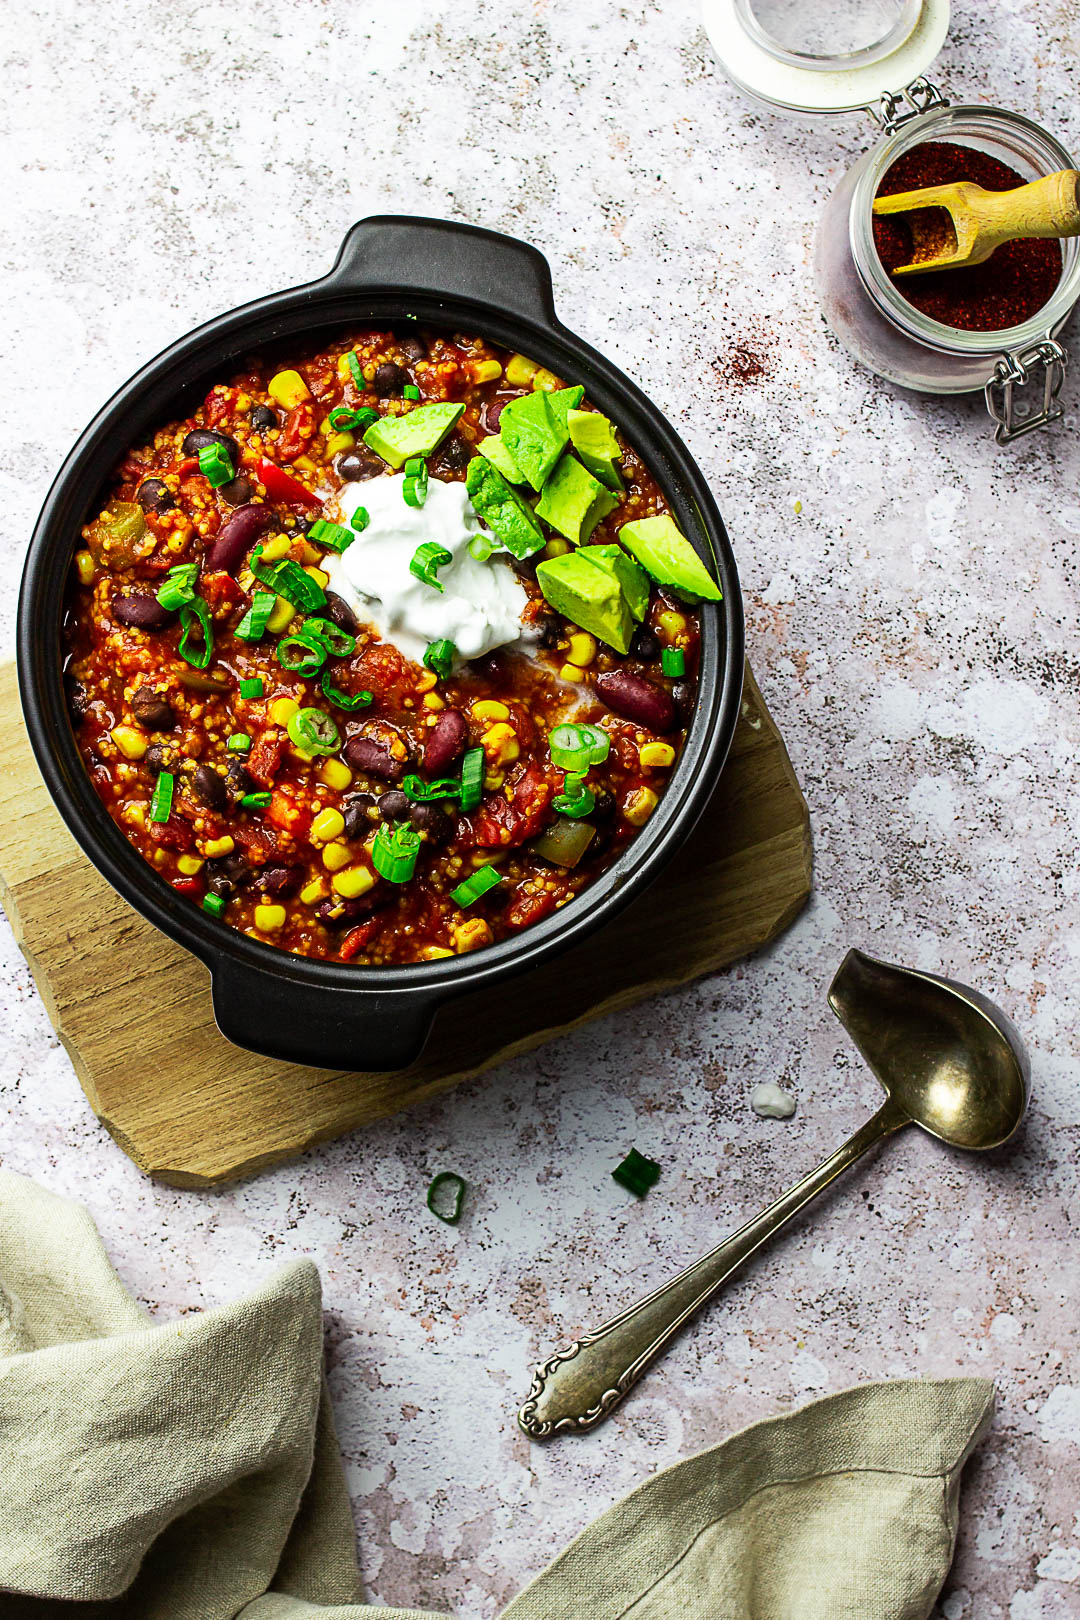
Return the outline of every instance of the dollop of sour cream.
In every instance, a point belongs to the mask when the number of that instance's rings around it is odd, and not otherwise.
[[[370,521],[343,553],[328,555],[321,565],[329,577],[328,589],[343,598],[361,622],[372,624],[382,638],[396,646],[403,655],[419,663],[429,643],[442,639],[453,641],[461,660],[471,660],[522,638],[521,615],[529,596],[506,562],[495,556],[481,563],[467,549],[482,527],[463,483],[430,479],[424,506],[414,508],[404,500],[404,476],[388,475],[345,487],[335,502],[327,502],[327,516],[337,505],[337,521],[347,526],[358,507],[366,509]],[[442,591],[416,577],[409,566],[418,548],[429,541],[444,547],[452,559],[436,572]]]

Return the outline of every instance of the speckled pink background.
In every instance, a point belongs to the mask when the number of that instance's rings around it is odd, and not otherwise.
[[[102,398],[165,342],[220,308],[323,272],[351,220],[387,209],[464,218],[530,238],[550,256],[561,316],[620,362],[676,421],[713,480],[744,574],[750,653],[813,806],[819,891],[791,934],[758,960],[547,1047],[435,1103],[226,1193],[180,1193],[148,1184],[95,1123],[6,929],[0,942],[2,1161],[88,1203],[130,1288],[164,1317],[230,1299],[288,1256],[311,1254],[324,1275],[332,1380],[371,1599],[489,1617],[596,1513],[649,1473],[758,1418],[862,1378],[978,1371],[998,1380],[1001,1411],[964,1484],[961,1543],[938,1620],[1060,1620],[1080,1614],[1080,1367],[1077,1363],[1078,969],[1080,468],[1075,375],[1062,427],[1007,451],[993,448],[980,400],[919,400],[858,371],[823,328],[809,272],[812,236],[825,196],[869,137],[866,123],[812,129],[767,118],[740,99],[715,68],[690,0],[583,6],[518,0],[192,4],[148,11],[133,0],[22,6],[5,31],[4,385],[0,390],[5,645],[12,641],[17,573],[30,524],[60,456]],[[875,1089],[823,1004],[826,985],[849,943],[972,981],[1004,1004],[1031,1041],[1036,1091],[1028,1127],[1015,1152],[967,1160],[911,1133],[896,1140],[747,1272],[594,1438],[532,1449],[512,1422],[535,1356],[699,1253],[832,1147],[875,1106]],[[939,73],[958,96],[1019,107],[1080,148],[1080,12],[1071,0],[960,1]],[[427,1178],[446,1167],[469,1178],[468,1212],[456,1231],[435,1224],[423,1206]],[[632,1142],[665,1166],[661,1184],[638,1205],[608,1175]],[[796,1091],[799,1113],[788,1123],[755,1119],[748,1094],[764,1078]],[[761,373],[739,387],[733,348],[755,354]],[[46,397],[30,399],[27,382],[44,365]]]

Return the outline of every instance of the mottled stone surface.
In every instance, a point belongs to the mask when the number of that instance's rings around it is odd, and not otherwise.
[[[218,309],[323,272],[349,222],[373,211],[410,211],[477,221],[530,238],[550,256],[562,317],[619,361],[676,420],[714,482],[744,573],[751,655],[810,797],[817,843],[818,896],[788,937],[754,962],[547,1047],[433,1105],[226,1193],[180,1193],[149,1185],[96,1125],[8,933],[3,934],[2,1161],[88,1203],[129,1286],[163,1316],[233,1297],[286,1256],[311,1254],[325,1276],[333,1382],[371,1597],[488,1617],[584,1523],[642,1477],[755,1419],[862,1378],[980,1372],[998,1380],[1001,1412],[966,1481],[959,1553],[938,1613],[947,1620],[1057,1620],[1080,1614],[1080,1404],[1075,1217],[1080,1116],[1077,1026],[1080,684],[1077,378],[1068,381],[1065,427],[1004,452],[992,446],[980,400],[919,400],[858,371],[823,329],[809,272],[814,222],[831,187],[868,136],[857,120],[840,133],[773,121],[743,103],[716,70],[689,0],[580,6],[520,0],[188,4],[58,3],[12,11],[2,47],[7,100],[4,183],[2,644],[12,644],[17,572],[28,529],[61,454],[100,400],[164,343]],[[969,1161],[913,1134],[896,1141],[746,1274],[595,1438],[531,1450],[512,1423],[534,1356],[690,1258],[833,1146],[875,1106],[876,1090],[823,1005],[827,981],[850,943],[976,982],[1014,1014],[1033,1046],[1036,1101],[1017,1151]],[[1019,107],[1080,148],[1078,9],[1068,0],[1008,0],[992,9],[961,0],[941,71],[959,94]],[[448,1167],[469,1178],[468,1213],[456,1231],[435,1224],[423,1206],[427,1177]],[[608,1178],[631,1142],[665,1166],[660,1185],[639,1205]],[[748,1103],[754,1084],[776,1078],[799,1099],[791,1122],[757,1119]]]

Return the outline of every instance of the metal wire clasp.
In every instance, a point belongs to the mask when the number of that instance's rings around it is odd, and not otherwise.
[[[993,376],[985,386],[984,393],[988,412],[996,424],[995,439],[998,444],[1006,444],[1061,417],[1064,407],[1057,401],[1063,384],[1068,358],[1067,351],[1048,334],[1044,339],[1019,352],[1009,351],[997,361]],[[1017,411],[1016,387],[1035,382],[1039,365],[1043,368],[1041,407],[1021,416]]]
[[[920,76],[899,91],[884,91],[877,105],[871,105],[868,109],[887,137],[893,135],[901,126],[933,109],[947,107],[950,102],[941,90],[924,76]]]

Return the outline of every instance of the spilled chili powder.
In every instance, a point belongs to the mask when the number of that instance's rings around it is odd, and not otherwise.
[[[892,279],[906,301],[937,322],[962,330],[993,331],[1024,323],[1048,302],[1062,275],[1062,253],[1057,239],[1022,239],[1002,244],[983,264]],[[1025,183],[1024,178],[1009,166],[979,150],[945,142],[927,142],[904,153],[889,167],[877,190],[878,197],[963,180],[973,181],[990,191],[1010,190]],[[903,215],[873,217],[874,242],[881,262],[887,273],[913,260],[912,233]],[[942,220],[943,229],[952,237],[951,228]]]

